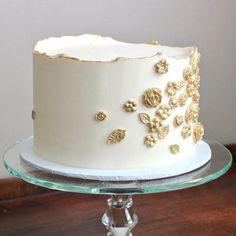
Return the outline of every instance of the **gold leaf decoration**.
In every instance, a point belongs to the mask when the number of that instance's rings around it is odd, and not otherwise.
[[[148,147],[152,147],[156,144],[157,140],[157,136],[154,134],[151,134],[147,135],[144,139],[144,144]]]
[[[191,121],[191,120],[195,122],[197,121],[199,114],[199,107],[198,103],[192,102],[187,108],[185,115],[185,120],[187,123]]]
[[[175,144],[171,145],[169,146],[171,147],[169,147],[172,154],[176,154],[180,152],[180,148],[179,145]]]
[[[143,102],[146,107],[150,108],[154,108],[156,107],[161,103],[162,99],[161,90],[158,88],[151,88],[147,90],[146,90],[143,95]]]
[[[155,68],[156,66],[156,71],[161,74],[169,72],[168,71],[168,69],[169,65],[165,59],[161,59],[157,64],[156,62]]]
[[[173,121],[174,126],[177,127],[182,125],[183,123],[183,116],[181,115],[176,115]]]
[[[161,126],[159,129],[158,135],[160,139],[163,139],[168,135],[169,131],[169,125],[164,125],[166,126]]]
[[[107,116],[105,112],[99,111],[101,112],[96,113],[95,118],[97,121],[101,121],[105,120]]]
[[[149,124],[151,119],[150,120],[150,116],[146,113],[139,113],[139,117],[142,123],[147,124]]]
[[[36,111],[32,110],[31,117],[34,121],[36,117]]]
[[[186,104],[187,100],[188,97],[186,93],[184,93],[180,95],[178,99],[178,103],[180,106],[184,106]]]
[[[187,124],[183,126],[181,133],[182,137],[185,138],[189,137],[191,134],[191,125],[189,124]]]
[[[190,63],[194,69],[195,68],[196,68],[200,62],[200,52],[199,54],[198,49],[197,47],[193,47],[192,50],[190,58]]]
[[[193,137],[194,142],[196,143],[197,141],[201,140],[204,134],[204,127],[202,123],[201,122],[197,122],[194,126]]]
[[[180,90],[182,88],[186,85],[186,82],[183,80],[181,80],[177,82],[176,81],[175,86],[176,90]]]
[[[187,122],[191,121],[192,117],[193,103],[191,103],[187,108],[185,115],[185,121]]]
[[[115,144],[120,142],[125,138],[126,130],[122,129],[118,129],[114,130],[108,137],[107,142],[109,144]]]
[[[137,105],[135,101],[128,100],[124,105],[124,108],[126,112],[135,112],[137,109]]]

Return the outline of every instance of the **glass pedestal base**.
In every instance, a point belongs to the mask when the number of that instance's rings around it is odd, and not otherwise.
[[[138,222],[138,216],[133,212],[132,207],[133,202],[131,196],[137,194],[157,193],[193,187],[213,180],[223,175],[231,167],[232,161],[232,157],[229,151],[224,146],[219,143],[207,140],[206,141],[210,146],[212,153],[211,161],[204,166],[194,171],[182,175],[169,178],[148,180],[118,181],[105,181],[93,180],[63,176],[41,170],[29,165],[20,158],[20,152],[21,143],[25,140],[22,140],[7,149],[3,159],[5,168],[14,176],[32,184],[51,189],[71,192],[93,194],[104,194],[112,196],[108,200],[108,209],[102,217],[102,222],[109,232],[107,235],[112,236],[130,236],[132,235],[131,231]]]
[[[132,209],[133,201],[131,196],[127,195],[112,195],[108,200],[108,204],[109,208],[108,209],[105,213],[102,218],[102,222],[106,227],[109,232],[106,236],[132,236],[132,235],[131,231],[138,222],[138,218],[136,214],[134,213]]]

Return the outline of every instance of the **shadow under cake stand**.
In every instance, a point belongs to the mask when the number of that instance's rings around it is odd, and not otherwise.
[[[30,165],[21,159],[20,154],[20,147],[23,141],[20,141],[8,148],[4,154],[4,158],[3,159],[5,168],[14,176],[32,184],[51,189],[62,191],[81,193],[92,194],[111,195],[107,202],[109,207],[102,217],[102,222],[107,228],[109,236],[130,236],[132,235],[131,231],[138,221],[137,215],[133,212],[132,205],[133,204],[132,195],[164,192],[192,187],[211,181],[223,175],[232,166],[232,158],[231,154],[222,144],[213,141],[205,140],[209,144],[211,151],[211,160],[204,166],[192,172],[174,177],[150,180],[117,181],[92,180],[72,177],[68,177],[44,171]]]

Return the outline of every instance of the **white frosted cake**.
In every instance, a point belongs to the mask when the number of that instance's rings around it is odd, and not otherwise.
[[[203,125],[198,121],[199,111],[199,85],[200,79],[198,66],[200,55],[196,47],[187,47],[183,48],[162,46],[156,42],[137,44],[120,42],[108,37],[104,37],[96,35],[83,35],[79,36],[65,36],[57,38],[51,38],[37,42],[34,48],[33,57],[33,88],[34,98],[32,115],[34,126],[33,150],[38,156],[45,160],[67,166],[91,169],[110,169],[114,170],[137,169],[173,166],[179,162],[183,165],[194,152],[198,142],[202,138],[204,131]]]

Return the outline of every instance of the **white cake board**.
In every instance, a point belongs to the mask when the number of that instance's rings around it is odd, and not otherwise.
[[[116,170],[100,169],[88,169],[68,166],[60,164],[54,163],[50,161],[43,159],[39,156],[33,151],[33,139],[32,137],[23,141],[20,146],[20,155],[22,159],[30,165],[44,171],[60,175],[79,178],[95,180],[125,181],[132,180],[141,180],[154,179],[165,178],[179,175],[190,172],[197,169],[201,167],[211,160],[211,150],[208,144],[204,141],[200,141],[196,144],[196,148],[194,152],[186,158],[182,159],[178,162],[176,162],[172,165],[158,166],[154,168],[142,169],[126,169],[122,170],[120,169]]]

